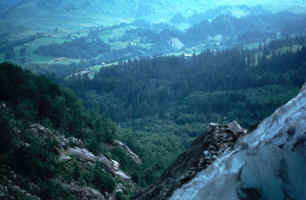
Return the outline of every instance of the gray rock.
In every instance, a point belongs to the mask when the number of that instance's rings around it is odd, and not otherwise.
[[[127,153],[132,159],[136,164],[141,165],[142,163],[142,162],[138,155],[133,152],[127,145],[118,140],[113,141],[120,146],[119,147]]]
[[[79,200],[107,200],[107,198],[101,193],[97,190],[94,189],[90,187],[84,187],[73,184],[68,185],[68,184],[62,186],[67,190],[69,190],[75,194],[81,199]]]
[[[85,148],[73,147],[74,148],[69,148],[67,149],[67,153],[70,157],[74,157],[83,162],[89,165],[93,165],[97,162],[98,162],[102,163],[106,170],[112,174],[112,175],[122,179],[125,180],[130,180],[131,178],[122,171],[121,171],[119,167],[120,167],[119,163],[116,161],[108,159],[108,158],[101,154],[100,156],[96,156],[92,153],[90,152],[86,149]],[[61,158],[64,159],[64,157]]]
[[[91,162],[95,162],[97,161],[97,157],[92,153],[90,152],[86,149],[77,147],[72,147],[74,148],[68,148],[67,152],[70,156],[75,157],[80,160],[85,162],[89,161]]]
[[[241,133],[245,133],[244,134],[248,132],[240,126],[237,121],[234,121],[228,124],[228,126],[229,130],[233,132],[234,133],[239,133],[237,134]]]

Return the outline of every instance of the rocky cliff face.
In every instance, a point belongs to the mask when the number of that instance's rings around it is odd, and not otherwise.
[[[223,125],[211,124],[202,136],[195,140],[191,148],[179,156],[177,160],[163,175],[157,185],[151,187],[144,192],[134,197],[134,199],[160,199],[183,200],[197,200],[201,199],[210,200],[243,200],[250,199],[254,200],[267,199],[292,199],[301,200],[306,199],[305,185],[306,181],[306,85],[301,90],[299,95],[277,110],[269,117],[260,123],[255,130],[247,134],[236,124],[235,131],[231,129],[231,125]]]
[[[97,165],[101,166],[100,171],[107,174],[114,178],[114,188],[113,192],[101,191],[94,187],[86,183],[81,183],[75,180],[71,181],[64,180],[64,178],[59,175],[54,181],[58,183],[66,192],[68,191],[76,195],[81,200],[109,200],[116,199],[116,193],[124,191],[130,191],[134,190],[136,186],[128,175],[120,169],[120,163],[107,157],[103,154],[95,155],[84,147],[84,145],[82,141],[73,137],[66,137],[60,134],[56,131],[45,127],[39,124],[32,124],[24,131],[16,130],[22,139],[24,134],[29,134],[34,138],[41,143],[47,143],[54,140],[54,151],[57,152],[57,165],[62,167],[63,169],[72,170],[73,163],[78,164],[79,168],[75,173],[80,173],[85,170],[94,169]],[[41,199],[39,195],[43,185],[36,184],[38,183],[15,171],[10,165],[3,165],[0,161],[0,199],[5,199],[12,200],[19,199],[21,195],[26,199]],[[132,154],[131,159],[138,158],[137,162],[141,165],[141,161],[136,154],[131,151],[125,144],[119,141],[115,141],[129,150],[128,155]],[[27,148],[34,144],[24,142],[23,140],[18,140],[18,141],[22,147]],[[6,107],[5,103],[0,103],[0,109],[5,109]],[[22,162],[27,162],[26,160]]]

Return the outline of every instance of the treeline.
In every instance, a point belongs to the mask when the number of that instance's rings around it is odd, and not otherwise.
[[[255,121],[263,118],[267,114],[287,99],[273,99],[268,103],[274,106],[267,106],[269,111],[262,110],[259,102],[253,102],[249,93],[255,92],[259,88],[263,88],[269,91],[283,86],[297,88],[305,81],[305,47],[295,51],[289,46],[298,41],[305,45],[305,38],[297,38],[285,41],[275,41],[256,50],[238,49],[233,49],[215,52],[209,50],[191,58],[181,57],[160,57],[152,59],[148,58],[139,60],[129,61],[121,65],[109,68],[102,68],[93,80],[81,80],[69,81],[69,86],[83,98],[86,104],[97,109],[102,113],[108,114],[113,119],[121,122],[153,115],[157,115],[161,118],[177,120],[180,114],[205,114],[206,121],[214,120],[213,114],[227,115],[233,109],[229,106],[231,102],[239,103],[246,112],[251,114],[254,109],[263,112],[255,118],[245,119],[245,116],[235,116],[246,126]],[[285,45],[289,45],[287,49],[282,49]]]

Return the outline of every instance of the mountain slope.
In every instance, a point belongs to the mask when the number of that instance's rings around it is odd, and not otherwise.
[[[305,162],[306,120],[306,83],[298,95],[283,106],[278,109],[269,117],[260,123],[257,128],[246,135],[239,138],[233,147],[230,146],[221,148],[223,144],[228,144],[220,139],[214,143],[209,143],[215,148],[210,148],[206,144],[207,138],[214,137],[221,133],[228,138],[235,131],[227,131],[231,125],[222,125],[212,124],[205,133],[194,141],[193,146],[179,157],[178,159],[168,170],[181,168],[187,170],[184,159],[189,160],[193,159],[207,161],[212,157],[213,161],[206,164],[199,173],[193,169],[201,169],[201,167],[191,168],[196,175],[192,174],[192,180],[186,179],[186,183],[176,190],[171,184],[173,180],[179,179],[186,174],[177,174],[173,171],[166,172],[162,177],[160,182],[140,195],[133,199],[146,200],[152,199],[189,200],[207,199],[212,200],[216,199],[223,200],[235,200],[252,199],[256,200],[265,199],[293,199],[302,200],[306,198],[305,190],[306,178]],[[189,155],[192,157],[183,157],[187,152],[194,151],[201,146],[203,152],[199,154]],[[221,154],[215,153],[221,149]]]
[[[111,121],[85,109],[80,102],[70,90],[58,86],[42,76],[37,76],[31,73],[11,64],[3,63],[0,67],[0,183],[0,199],[12,200],[47,199],[95,199],[99,200],[112,199],[117,195],[123,197],[132,192],[136,186],[129,176],[123,170],[131,172],[141,166],[141,159],[124,144],[116,139],[116,127]],[[126,161],[120,165],[121,160]]]

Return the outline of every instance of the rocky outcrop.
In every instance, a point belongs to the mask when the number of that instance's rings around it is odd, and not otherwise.
[[[102,155],[96,156],[90,152],[86,149],[85,148],[73,147],[74,148],[69,148],[65,151],[62,152],[60,157],[62,161],[68,160],[73,157],[79,160],[88,165],[92,166],[96,164],[96,162],[98,162],[102,164],[106,170],[114,176],[116,176],[122,179],[123,180],[128,180],[132,179],[125,173],[121,170],[120,169],[120,163],[114,160],[109,159],[105,156],[101,154]]]
[[[97,157],[92,153],[90,152],[86,149],[84,148],[74,147],[72,148],[68,148],[67,152],[68,154],[69,155],[78,159],[84,162],[90,162],[95,163],[97,161]]]
[[[115,144],[119,145],[120,148],[127,153],[130,157],[136,164],[141,165],[142,163],[142,162],[138,155],[133,152],[127,145],[118,140],[115,140],[114,143],[117,143]]]
[[[95,168],[97,163],[102,167],[102,171],[112,176],[115,182],[115,187],[113,192],[109,193],[105,191],[101,192],[94,188],[94,185],[92,185],[81,183],[75,180],[69,181],[71,182],[65,180],[60,176],[53,180],[65,189],[65,191],[69,191],[77,196],[81,200],[114,200],[116,197],[116,192],[131,192],[135,189],[135,185],[127,174],[120,169],[120,163],[107,157],[102,154],[96,155],[86,149],[82,141],[73,137],[65,137],[55,130],[45,127],[37,123],[35,124],[31,124],[25,131],[17,130],[16,131],[22,138],[24,134],[31,135],[32,139],[37,139],[42,144],[48,144],[52,142],[52,147],[57,156],[56,163],[62,166],[63,168],[71,170],[72,163],[77,163],[80,168],[87,170]],[[36,185],[30,178],[16,172],[7,165],[3,165],[0,162],[0,170],[1,174],[0,181],[0,199],[14,200],[19,199],[21,195],[27,199],[40,200],[39,195],[38,195],[32,191],[41,191],[41,185]],[[18,145],[23,148],[29,148],[32,144],[18,139]]]
[[[136,195],[133,199],[146,200],[148,199],[153,200],[162,200],[166,199],[171,195],[173,191],[189,181],[196,176],[196,174],[202,170],[207,168],[211,164],[221,155],[225,152],[231,151],[238,137],[246,133],[246,130],[242,128],[237,122],[234,121],[230,123],[225,125],[211,123],[203,134],[192,142],[192,147],[180,155],[177,159],[162,175],[160,179],[157,184],[150,187],[145,191],[143,191]]]
[[[109,159],[105,156],[101,154],[102,155],[96,156],[91,152],[84,148],[84,144],[80,140],[73,137],[69,137],[67,138],[59,134],[54,131],[39,124],[32,124],[28,129],[31,133],[40,138],[41,142],[47,141],[47,142],[51,139],[55,140],[58,145],[56,148],[60,153],[58,160],[61,162],[65,162],[70,160],[73,158],[77,159],[85,165],[94,166],[96,162],[100,162],[105,169],[114,176],[118,177],[123,180],[128,180],[132,179],[125,173],[120,169],[120,163],[114,160]],[[141,162],[137,155],[132,152],[127,146],[121,143],[125,147],[122,147],[129,155],[134,156],[135,160]],[[121,141],[116,141],[119,142]]]
[[[107,198],[102,194],[98,191],[90,187],[82,187],[78,185],[75,185],[71,184],[69,185],[64,185],[65,189],[66,189],[73,192],[77,196],[81,199],[84,200],[110,200],[110,198]]]
[[[48,142],[50,139],[56,141],[56,144],[58,144],[58,148],[61,149],[67,149],[70,147],[74,147],[76,146],[80,148],[84,148],[84,145],[82,141],[74,137],[66,137],[62,135],[61,135],[56,131],[49,128],[47,128],[41,125],[42,124],[34,123],[36,124],[31,124],[27,129],[30,133],[39,138],[41,142]]]

